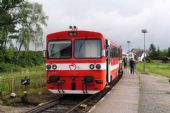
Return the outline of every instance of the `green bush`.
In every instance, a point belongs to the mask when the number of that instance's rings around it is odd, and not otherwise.
[[[20,51],[20,52],[12,50],[13,49],[8,49],[4,50],[0,50],[0,72],[7,72],[12,70],[13,71],[18,71],[19,67],[30,67],[40,65],[44,63],[45,62],[45,58],[43,57],[43,53],[40,51]]]
[[[5,63],[0,63],[0,72],[19,72],[21,68],[21,67],[18,66],[13,64]]]
[[[151,58],[147,57],[146,58],[146,62],[149,63],[151,62]]]

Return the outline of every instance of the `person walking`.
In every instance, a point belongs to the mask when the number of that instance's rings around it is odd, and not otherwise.
[[[123,59],[124,67],[125,69],[127,66],[127,59],[126,55]]]
[[[130,70],[131,74],[134,74],[135,68],[135,62],[132,57],[129,62],[130,64]]]

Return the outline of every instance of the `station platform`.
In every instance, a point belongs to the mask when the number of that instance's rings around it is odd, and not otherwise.
[[[100,100],[94,107],[90,109],[88,113],[138,113],[139,94],[139,76],[136,74],[132,75],[131,73],[130,75],[129,69],[124,69],[124,74],[122,78],[123,79],[120,79],[118,83],[113,87],[111,91],[107,93],[107,95]]]

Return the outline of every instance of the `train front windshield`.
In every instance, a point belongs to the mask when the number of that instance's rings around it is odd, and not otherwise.
[[[89,40],[85,39],[79,39],[75,40],[75,41],[74,45],[75,44],[74,48],[75,46],[74,57],[77,58],[100,58],[101,56],[101,41],[97,39],[87,39]]]
[[[101,41],[97,39],[76,39],[74,42],[74,58],[101,58]],[[60,41],[55,40],[53,41],[49,41],[48,44],[48,58],[53,59],[59,59],[72,58],[72,44],[71,40],[66,40]]]
[[[55,40],[56,41],[49,41],[48,44],[48,58],[55,58],[53,59],[57,58],[60,59],[67,58],[71,58],[72,56],[72,46],[71,41],[67,40],[63,41],[59,41]]]

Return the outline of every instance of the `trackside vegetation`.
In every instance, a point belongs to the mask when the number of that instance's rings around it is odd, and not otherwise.
[[[28,90],[29,93],[32,93],[32,90],[35,89],[36,89],[36,90],[40,88],[45,87],[46,83],[45,74],[45,68],[44,64],[40,66],[35,66],[31,68],[22,68],[21,67],[20,72],[9,72],[1,73],[0,80],[0,92],[1,96],[7,95],[13,92],[14,92],[18,95],[21,95],[22,94],[24,90]],[[21,79],[25,77],[26,75],[29,79],[30,77],[30,85],[28,85],[27,87],[23,86],[25,85],[21,85]],[[26,88],[27,88],[28,89],[24,89]],[[38,92],[37,90],[36,92]]]
[[[44,43],[43,38],[43,29],[47,24],[48,17],[43,11],[42,5],[38,3],[34,2],[30,2],[27,0],[0,0],[0,56],[0,99],[5,96],[9,97],[10,93],[16,93],[18,97],[19,95],[23,95],[23,91],[26,90],[28,91],[28,95],[33,94],[33,92],[39,92],[39,88],[40,89],[44,88],[46,84],[45,73],[45,59],[43,55],[42,51],[38,51],[38,50],[42,49]],[[30,80],[30,84],[26,87],[22,85],[21,84],[21,79],[25,77],[26,76],[31,79]],[[34,51],[30,49],[29,45],[30,47],[31,46],[35,47]]]
[[[39,92],[43,92],[41,91],[47,88],[43,88],[46,86],[45,71],[45,59],[43,56],[43,55],[42,51],[18,51],[10,50],[10,47],[9,49],[3,50],[3,53],[1,50],[0,59],[0,98],[4,99],[10,95],[10,93],[16,93],[17,96],[21,96],[23,95],[23,91],[27,90],[28,91],[28,95],[36,94]],[[30,86],[29,84],[26,88],[24,85],[21,85],[21,79],[25,78],[23,77],[28,77],[30,80]]]
[[[20,51],[18,56],[18,51],[12,51],[8,49],[9,50],[0,51],[0,73],[5,72],[18,72],[23,68],[29,67],[38,66],[44,63],[45,62],[45,58],[43,58],[43,53],[40,51]]]

